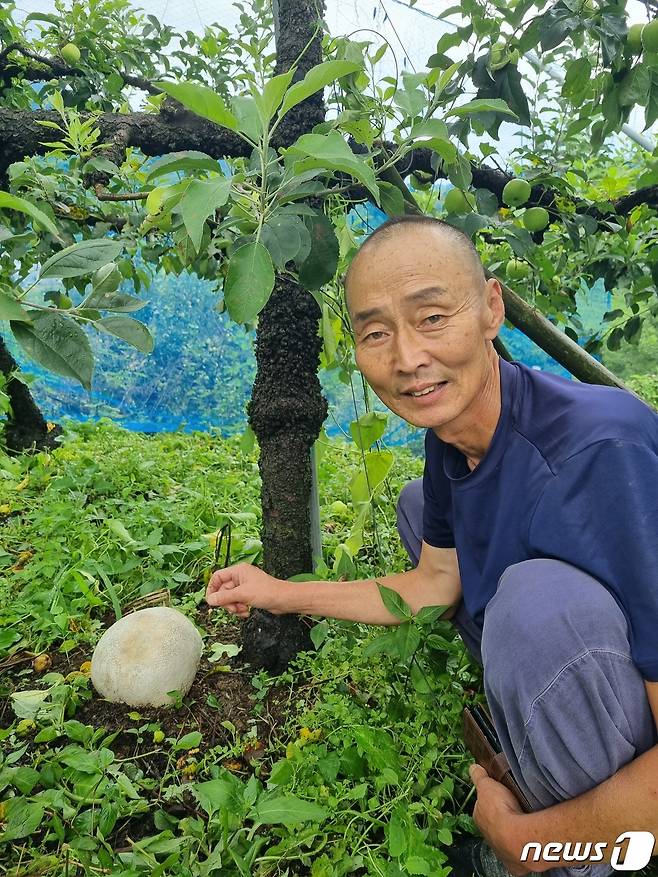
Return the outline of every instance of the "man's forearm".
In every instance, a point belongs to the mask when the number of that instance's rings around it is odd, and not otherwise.
[[[543,847],[548,843],[606,842],[604,860],[609,861],[617,838],[625,831],[649,831],[658,839],[658,745],[654,747],[630,762],[601,784],[577,797],[537,812],[517,816],[512,831],[514,851],[518,861],[525,844],[536,842]],[[530,857],[527,863],[532,870],[546,870],[557,867],[573,866],[573,862],[566,861],[537,863]],[[658,852],[655,846],[654,855]]]
[[[377,625],[394,625],[400,621],[385,608],[378,589],[378,583],[397,591],[415,614],[422,606],[447,604],[447,598],[438,585],[420,574],[416,568],[407,572],[389,575],[375,579],[350,582],[331,582],[323,581],[301,582],[282,582],[282,612],[322,616]]]

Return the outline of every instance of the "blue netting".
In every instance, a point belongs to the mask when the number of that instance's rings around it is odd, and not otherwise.
[[[88,333],[97,364],[91,394],[73,381],[46,372],[29,362],[10,340],[11,350],[24,368],[38,377],[31,390],[48,419],[58,421],[67,417],[85,421],[107,416],[129,429],[149,432],[219,429],[224,435],[244,430],[246,423],[245,409],[255,374],[253,335],[230,321],[227,315],[216,310],[218,298],[211,283],[188,274],[178,276],[162,274],[142,296],[151,303],[137,314],[149,327],[155,339],[155,351],[148,357],[111,336]],[[340,382],[336,371],[321,374],[322,386],[331,406],[326,431],[333,436],[349,429],[349,422],[355,418],[352,389]],[[567,372],[519,331],[502,329],[501,336],[514,358],[532,366],[568,376]],[[594,331],[611,299],[600,282],[591,291],[585,286],[578,309],[585,328]],[[420,450],[423,434],[391,414],[385,440],[392,444],[406,443]],[[386,216],[371,204],[365,215],[362,209],[353,212],[352,221],[375,228]],[[358,374],[353,381],[359,415],[365,412]],[[375,408],[385,410],[376,398]],[[134,291],[126,284],[125,292]]]

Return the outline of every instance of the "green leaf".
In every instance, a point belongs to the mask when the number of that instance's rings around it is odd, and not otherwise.
[[[383,436],[386,428],[388,417],[385,413],[373,411],[362,415],[358,420],[350,422],[350,432],[355,443],[361,450],[366,450]]]
[[[24,199],[6,192],[0,191],[0,209],[9,209],[18,211],[26,214],[36,221],[59,240],[61,240],[57,227],[48,216],[28,201]]]
[[[5,320],[11,320],[25,322],[30,322],[30,318],[19,301],[3,292],[0,292],[0,319]]]
[[[349,174],[364,185],[378,202],[379,194],[374,172],[368,165],[356,156],[338,131],[333,130],[326,134],[304,134],[286,151],[286,157],[291,156],[304,155],[309,157],[295,163],[295,173],[300,173],[315,167],[321,167],[331,170],[342,171]]]
[[[410,608],[398,592],[383,585],[377,582],[379,592],[386,609],[395,617],[406,622],[414,616]]]
[[[123,279],[120,271],[116,263],[110,262],[97,270],[92,279],[92,284],[94,292],[98,295],[103,295],[116,290]]]
[[[255,96],[255,99],[261,113],[261,117],[265,126],[269,125],[270,120],[279,107],[296,71],[297,67],[292,67],[286,72],[278,75],[271,78],[264,86],[262,95]]]
[[[6,803],[6,827],[2,834],[2,841],[6,842],[33,835],[39,826],[43,818],[45,810],[44,805],[38,802],[29,802],[20,797],[9,799]]]
[[[308,255],[299,267],[299,281],[306,289],[314,290],[331,281],[337,269],[339,254],[339,243],[332,223],[324,213],[318,212],[313,215],[305,218],[305,223],[310,235],[311,246]]]
[[[327,621],[323,620],[316,624],[310,631],[310,638],[315,648],[318,649],[327,636],[329,631],[329,627]]]
[[[86,275],[114,260],[119,254],[124,246],[122,242],[110,239],[91,239],[74,244],[56,253],[48,259],[41,269],[39,280],[51,277],[68,278]]]
[[[239,131],[238,121],[215,90],[207,86],[198,83],[184,82],[173,83],[164,81],[159,81],[154,84],[194,113],[232,131]]]
[[[192,180],[188,186],[180,202],[180,207],[182,218],[188,233],[197,252],[199,251],[205,222],[208,217],[214,214],[217,209],[225,204],[229,196],[231,185],[230,178],[218,176],[204,181]]]
[[[421,636],[418,627],[410,621],[406,621],[396,629],[396,642],[399,658],[405,662],[409,660],[420,646]]]
[[[297,258],[303,250],[308,256],[311,245],[311,236],[306,226],[300,217],[292,214],[279,214],[268,220],[261,229],[261,240],[269,252],[276,268],[283,269],[287,262]]]
[[[175,744],[173,748],[175,750],[188,750],[196,748],[200,745],[202,739],[202,735],[198,730],[187,734],[180,738]]]
[[[96,321],[93,325],[106,332],[120,338],[142,352],[147,354],[152,352],[154,346],[154,342],[149,330],[143,323],[130,317],[124,316],[108,316]]]
[[[120,313],[130,313],[135,312],[147,306],[148,302],[130,295],[118,292],[99,293],[98,289],[93,291],[80,305],[78,310],[83,309],[105,310]]]
[[[415,691],[421,694],[429,694],[432,690],[427,678],[426,675],[418,664],[416,660],[410,666],[409,676]]]
[[[333,82],[345,76],[356,72],[361,69],[361,64],[345,60],[331,60],[323,62],[309,70],[302,81],[296,83],[287,91],[278,115],[280,119],[293,107]]]
[[[294,825],[310,821],[319,822],[325,819],[327,815],[326,810],[313,802],[302,800],[292,795],[282,794],[275,796],[261,799],[247,816],[255,822],[270,825],[277,824]]]
[[[260,140],[264,133],[264,127],[260,115],[256,101],[252,97],[245,95],[239,95],[231,98],[231,104],[232,110],[238,122],[239,130],[248,138],[252,141],[256,142]]]
[[[356,506],[369,501],[388,474],[393,464],[393,455],[391,451],[372,451],[364,454],[365,471],[358,471],[351,479],[350,486],[352,500]]]
[[[405,201],[401,191],[395,185],[385,182],[379,182],[380,192],[380,205],[382,209],[389,217],[403,215],[405,214]]]
[[[405,867],[409,874],[414,875],[430,875],[432,871],[430,863],[422,857],[416,855],[412,855],[405,861]]]
[[[30,325],[15,321],[10,324],[14,336],[27,355],[45,368],[58,374],[78,380],[86,390],[90,390],[94,363],[93,356],[87,336],[81,327],[71,319],[48,311],[29,311],[32,321]]]
[[[294,773],[294,767],[292,761],[285,759],[277,761],[273,766],[268,781],[269,784],[277,786],[287,785],[292,780]]]
[[[648,100],[651,83],[651,72],[646,66],[640,64],[625,75],[619,86],[618,97],[620,106],[634,106],[635,104],[644,105]]]
[[[208,170],[216,173],[220,170],[218,161],[202,152],[189,150],[167,154],[159,159],[150,167],[146,181],[148,183],[160,176],[171,173],[182,171],[191,171]]]
[[[590,61],[586,58],[578,58],[568,64],[566,75],[562,88],[562,95],[567,98],[573,101],[579,100],[589,89],[591,77],[592,69]]]
[[[203,810],[210,815],[219,811],[224,810],[234,814],[239,814],[244,811],[244,804],[242,796],[242,790],[243,784],[236,778],[229,775],[227,770],[224,777],[197,784],[193,788]]]
[[[416,615],[417,621],[422,624],[434,624],[447,610],[449,606],[445,605],[443,606],[428,606],[422,607]]]
[[[266,304],[274,287],[275,276],[271,258],[265,246],[259,242],[251,242],[238,248],[230,258],[226,280],[224,286],[224,298],[228,312],[235,322],[244,323],[251,322]]]
[[[397,858],[405,852],[407,848],[407,839],[404,812],[402,808],[398,805],[393,813],[386,829],[389,853],[393,858]]]
[[[463,105],[453,108],[447,112],[448,116],[455,116],[462,117],[483,112],[494,112],[512,117],[518,119],[517,115],[507,104],[504,100],[492,98],[490,99],[475,99]]]

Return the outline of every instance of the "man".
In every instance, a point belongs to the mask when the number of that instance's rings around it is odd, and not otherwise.
[[[658,832],[658,415],[627,392],[568,381],[500,360],[492,344],[505,318],[499,282],[486,279],[471,240],[451,227],[427,217],[405,217],[385,223],[366,241],[351,265],[346,281],[347,302],[355,335],[357,365],[385,405],[412,424],[427,429],[424,479],[403,489],[398,508],[399,532],[417,567],[379,580],[399,593],[415,612],[425,605],[447,605],[470,650],[483,661],[485,692],[507,760],[535,811],[524,815],[510,792],[475,764],[470,771],[478,796],[473,816],[486,840],[452,853],[451,861],[459,877],[551,870],[552,875],[608,875],[615,839],[627,830]],[[212,575],[206,600],[245,618],[249,606],[379,624],[397,623],[380,601],[375,581],[290,583],[276,580],[251,565],[241,564]],[[521,853],[526,843],[572,842],[606,842],[605,861],[574,868],[568,860],[521,864]]]

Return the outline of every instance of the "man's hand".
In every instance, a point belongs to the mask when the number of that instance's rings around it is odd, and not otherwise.
[[[248,618],[250,607],[265,609],[275,614],[282,614],[287,611],[283,604],[283,589],[288,584],[286,581],[274,578],[255,566],[245,563],[241,563],[216,571],[210,578],[206,592],[206,601],[210,606],[223,608],[242,618]]]
[[[529,868],[519,862],[519,851],[515,850],[510,840],[514,835],[512,828],[517,817],[524,814],[515,797],[509,789],[489,776],[483,766],[474,763],[469,769],[470,777],[476,788],[477,799],[473,814],[474,821],[481,832],[498,857],[512,874],[517,877],[529,873]]]

